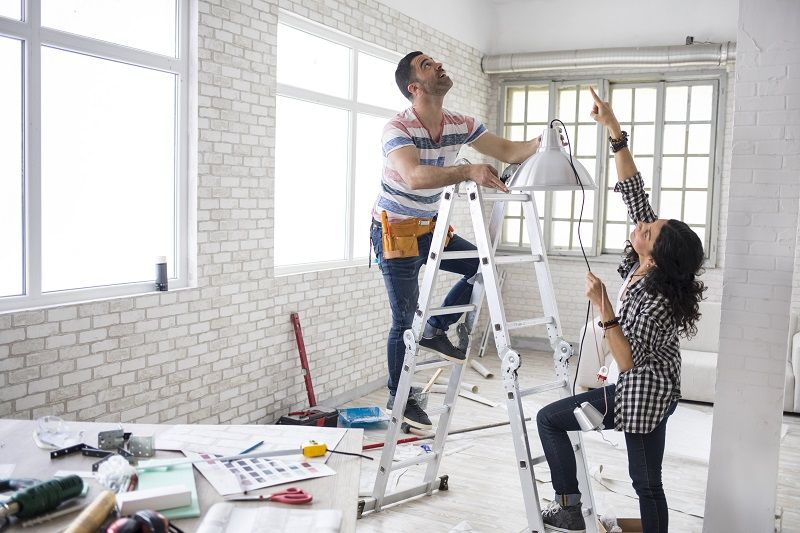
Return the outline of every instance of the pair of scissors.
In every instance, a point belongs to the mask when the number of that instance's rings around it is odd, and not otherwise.
[[[228,501],[241,501],[245,500],[254,501],[271,501],[281,503],[296,505],[310,503],[313,499],[312,495],[299,488],[294,487],[290,487],[286,489],[272,494],[246,495],[240,495],[224,498]]]

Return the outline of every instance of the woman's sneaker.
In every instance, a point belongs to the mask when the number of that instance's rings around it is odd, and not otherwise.
[[[582,508],[581,504],[563,507],[557,501],[551,501],[547,508],[542,511],[542,516],[546,531],[565,533],[585,533],[585,521],[582,512]]]

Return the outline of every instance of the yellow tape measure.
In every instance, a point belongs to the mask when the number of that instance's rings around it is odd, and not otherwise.
[[[326,454],[328,450],[326,443],[321,443],[314,440],[310,440],[305,442],[301,446],[302,452],[304,456],[309,457],[317,457],[322,456]]]

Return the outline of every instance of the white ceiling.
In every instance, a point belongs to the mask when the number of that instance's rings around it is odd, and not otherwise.
[[[693,36],[696,42],[716,42],[735,41],[738,17],[738,0],[642,0],[617,3],[591,0],[378,0],[409,16],[488,54],[618,47],[676,45],[683,44],[687,35]]]

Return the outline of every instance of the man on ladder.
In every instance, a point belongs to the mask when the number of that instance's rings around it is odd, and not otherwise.
[[[428,255],[443,187],[469,180],[486,187],[508,192],[493,166],[486,164],[454,165],[461,147],[467,143],[483,154],[507,163],[520,163],[537,151],[540,139],[520,142],[509,141],[488,132],[484,125],[473,118],[443,109],[443,99],[453,84],[440,63],[419,51],[408,53],[399,63],[395,75],[397,86],[413,105],[391,119],[384,129],[382,138],[383,156],[382,188],[374,206],[371,241],[387,290],[392,313],[392,321],[387,344],[387,353],[389,376],[387,409],[392,410],[402,369],[405,351],[403,333],[411,327],[419,295],[418,274]],[[465,352],[452,345],[447,336],[447,329],[460,318],[460,313],[430,317],[419,345],[437,352],[443,357],[457,363],[464,363]],[[449,290],[443,306],[466,305],[470,300],[474,278],[479,266],[477,258],[441,261],[441,269],[464,276]],[[414,398],[408,398],[402,421],[417,429],[430,429],[433,424]],[[456,235],[451,235],[445,251],[475,250],[475,245]]]

